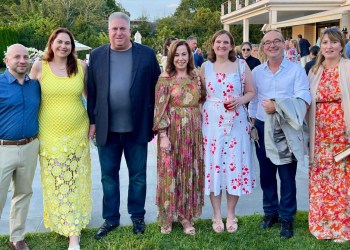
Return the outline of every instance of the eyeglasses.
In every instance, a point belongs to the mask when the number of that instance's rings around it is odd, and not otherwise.
[[[269,47],[273,44],[273,45],[278,46],[280,45],[282,41],[280,39],[276,39],[272,41],[267,41],[263,43],[264,46]]]
[[[248,52],[252,49],[248,48],[246,49],[242,49],[242,51],[248,51]]]

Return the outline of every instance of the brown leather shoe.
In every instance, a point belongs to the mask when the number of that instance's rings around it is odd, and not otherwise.
[[[24,240],[20,240],[22,241],[17,241],[15,245],[13,242],[9,242],[8,244],[11,249],[16,250],[30,250],[30,249]]]

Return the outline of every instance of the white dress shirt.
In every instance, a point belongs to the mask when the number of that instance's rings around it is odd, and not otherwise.
[[[310,87],[308,79],[304,69],[299,64],[293,63],[285,59],[284,58],[277,72],[273,73],[268,66],[268,61],[254,68],[252,72],[256,95],[249,104],[248,112],[250,117],[259,119],[264,122],[266,114],[262,106],[263,99],[287,98],[292,97],[297,97],[303,99],[306,103],[310,104],[311,102]]]

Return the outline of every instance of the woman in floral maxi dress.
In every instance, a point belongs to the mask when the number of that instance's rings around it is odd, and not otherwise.
[[[338,162],[334,162],[334,155],[346,147],[350,142],[350,79],[349,75],[350,69],[350,61],[345,59],[344,50],[345,42],[341,32],[335,28],[325,29],[321,37],[321,43],[319,56],[315,65],[311,70],[309,74],[312,98],[312,102],[309,113],[310,139],[310,157],[309,186],[309,201],[310,205],[309,218],[309,228],[311,233],[318,239],[332,239],[336,242],[344,242],[350,240],[350,156]]]
[[[158,222],[161,227],[161,233],[166,234],[170,233],[172,229],[172,222],[176,216],[183,226],[185,234],[195,235],[195,229],[193,226],[193,218],[201,215],[202,208],[204,201],[204,177],[203,156],[201,122],[201,114],[199,106],[201,97],[201,85],[198,74],[194,70],[193,57],[190,49],[185,40],[179,40],[172,43],[169,50],[166,71],[162,73],[156,86],[156,93],[154,131],[158,131],[158,146],[157,169],[158,174],[156,203],[158,207]]]

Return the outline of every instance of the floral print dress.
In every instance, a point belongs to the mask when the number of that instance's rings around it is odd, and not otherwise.
[[[244,89],[245,73],[244,75],[246,65],[244,60],[238,59],[241,75],[237,73],[227,74],[214,72],[213,63],[207,61],[205,65],[205,73],[207,97],[203,107],[203,122],[202,126],[203,130],[205,173],[205,195],[212,193],[216,196],[220,194],[221,190],[225,190],[231,195],[250,194],[255,185],[255,179],[252,160],[252,151],[249,130],[249,124],[247,118],[247,114],[244,107],[240,106],[235,111],[227,111],[223,104],[226,98],[238,96],[242,96],[242,85]],[[238,78],[241,77],[242,84]]]
[[[157,184],[156,203],[158,207],[158,214],[157,219],[160,226],[168,226],[174,219],[174,217],[180,217],[192,221],[193,217],[199,217],[202,211],[202,207],[204,203],[204,177],[203,150],[201,126],[201,114],[199,106],[199,102],[201,98],[201,85],[199,79],[167,77],[160,77],[156,87],[156,93],[154,131],[165,130],[171,142],[171,148],[170,152],[161,150],[160,145],[160,139],[158,136],[157,177]]]
[[[300,55],[298,53],[296,48],[292,48],[288,49],[288,50],[286,54],[286,59],[292,62],[298,63],[300,58]]]
[[[310,167],[309,176],[309,194],[310,198],[309,225],[309,229],[314,236],[319,239],[346,239],[350,240],[350,157],[337,163],[334,160],[334,155],[338,152],[345,148],[350,141],[345,132],[345,126],[344,115],[341,103],[342,98],[339,83],[339,78],[338,67],[331,69],[324,69],[317,91],[315,139],[315,149],[313,163]]]

